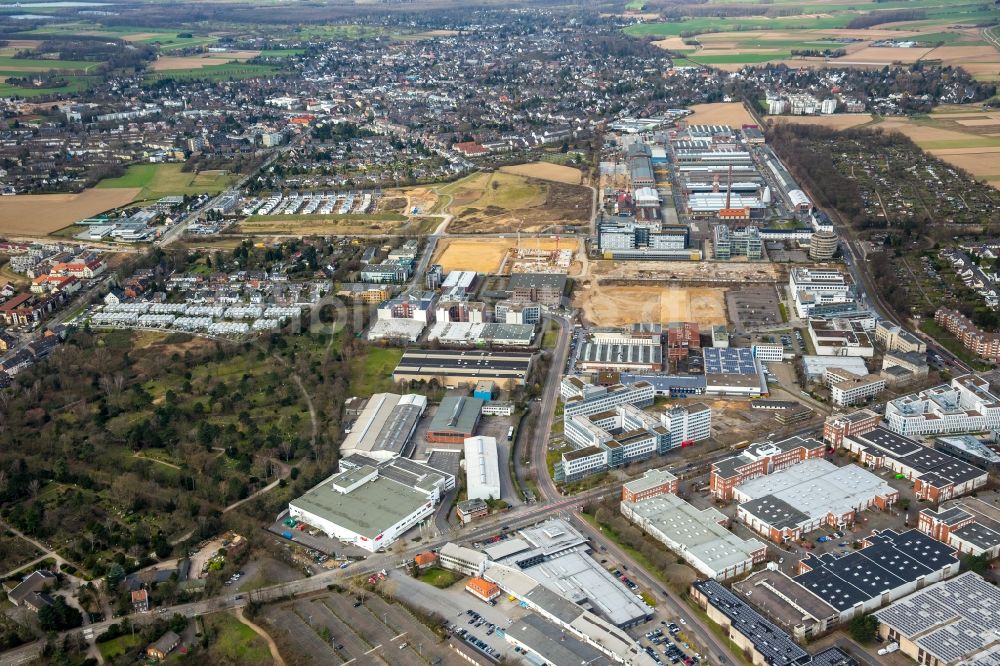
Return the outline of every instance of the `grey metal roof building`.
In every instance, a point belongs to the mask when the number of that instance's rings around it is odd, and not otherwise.
[[[973,572],[967,572],[950,580],[939,582],[894,603],[874,614],[882,625],[879,632],[899,641],[901,651],[920,663],[955,664],[963,660],[976,658],[985,652],[995,650],[1000,643],[1000,589]]]
[[[629,345],[592,343],[588,342],[583,345],[577,358],[577,366],[586,369],[617,369],[625,371],[630,369],[659,371],[663,368],[663,351],[661,347],[654,345]]]
[[[402,395],[386,393],[372,395],[356,420],[341,446],[341,455],[346,457],[355,454],[361,454],[382,460],[407,455],[411,447],[411,438],[427,404],[427,397],[414,394]]]
[[[584,666],[609,666],[613,663],[601,652],[571,635],[567,635],[565,631],[535,614],[529,614],[506,630],[507,639],[531,651],[546,663],[555,664],[578,664]]]
[[[695,581],[692,586],[703,598],[706,603],[728,619],[730,632],[742,635],[769,666],[795,666],[807,664],[811,661],[811,656],[803,649],[786,633],[764,617],[754,609],[715,580]]]
[[[473,435],[481,417],[483,403],[483,399],[460,396],[446,396],[435,413],[429,426],[427,435],[428,441],[436,441],[442,439],[465,438]]]

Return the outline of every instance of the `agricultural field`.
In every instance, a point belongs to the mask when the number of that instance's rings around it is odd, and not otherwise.
[[[863,2],[830,2],[810,6],[816,13],[785,16],[694,16],[668,23],[646,22],[627,27],[626,34],[660,37],[654,44],[679,54],[693,62],[729,70],[766,62],[787,64],[791,66],[879,66],[895,62],[908,63],[925,61],[963,67],[980,80],[997,80],[1000,76],[1000,51],[993,40],[975,25],[989,13],[978,3],[941,0],[915,0],[911,2],[882,2],[876,6]],[[877,11],[904,9],[914,12],[910,19],[856,27],[851,23],[862,18],[869,7]],[[807,57],[792,52],[834,50],[843,49],[847,53],[839,58]],[[874,42],[886,39],[915,41],[915,48],[873,47]],[[774,11],[784,11],[788,2],[777,2]]]
[[[0,197],[0,233],[15,236],[46,236],[78,221],[125,205],[136,199],[142,189],[134,186],[123,186],[117,189],[89,189],[77,194],[49,194]]]
[[[174,195],[218,194],[236,181],[239,176],[222,171],[184,172],[182,163],[168,164],[141,164],[129,166],[123,176],[101,181],[97,186],[98,190],[134,189],[139,188],[139,192],[133,196],[133,200],[154,200],[165,196]]]
[[[583,316],[592,326],[620,326],[636,322],[651,321],[655,322],[692,321],[704,326],[727,323],[724,288],[601,285],[598,280],[593,280],[588,284],[583,284],[574,292],[574,305],[582,310]]]
[[[591,219],[592,192],[586,187],[501,172],[479,172],[436,189],[443,202],[442,212],[455,216],[448,229],[454,233],[506,233],[519,231],[530,232],[549,230],[554,226],[581,224]],[[547,173],[551,173],[548,167],[557,165],[544,165]]]
[[[756,124],[756,121],[741,102],[723,103],[714,103],[694,105],[690,108],[694,113],[684,119],[690,124],[720,124],[738,127],[744,124]]]
[[[557,239],[523,238],[519,241],[515,238],[494,238],[460,239],[451,238],[439,241],[433,263],[441,264],[445,271],[460,270],[493,273],[500,272],[510,251],[517,247],[534,250],[547,250],[566,249],[568,243],[564,240],[561,244]]]
[[[145,81],[149,83],[168,78],[176,80],[187,79],[210,80],[214,81],[252,79],[267,76],[277,71],[277,67],[265,64],[252,64],[236,62],[229,62],[231,58],[220,64],[205,64],[198,62],[196,66],[164,70],[155,70],[147,75]],[[190,57],[179,60],[191,61]]]
[[[576,185],[580,185],[582,178],[582,173],[579,169],[546,162],[534,162],[526,164],[502,167],[501,172],[542,180],[547,180]]]
[[[261,51],[233,51],[222,53],[208,53],[191,56],[160,56],[152,65],[152,69],[156,72],[178,70],[196,70],[223,65],[234,62],[244,62],[260,55]]]

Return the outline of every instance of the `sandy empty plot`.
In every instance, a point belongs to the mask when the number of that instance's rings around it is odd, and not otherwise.
[[[727,323],[725,308],[725,288],[697,288],[642,286],[605,286],[590,284],[578,290],[576,298],[585,318],[594,326],[617,326],[640,322],[666,323],[680,321],[692,321],[704,326]]]
[[[941,141],[961,141],[965,142],[975,138],[975,135],[952,130],[925,125],[916,124],[905,118],[897,117],[891,117],[874,126],[888,131],[893,130],[901,132],[918,144]]]
[[[686,118],[688,124],[719,124],[739,127],[744,124],[756,124],[756,122],[741,102],[737,102],[731,103],[714,103],[694,105],[690,107],[694,113]]]
[[[971,45],[967,46],[957,45],[952,46],[942,46],[934,49],[927,57],[930,59],[940,59],[947,62],[957,62],[967,60],[972,60],[980,62],[1000,62],[1000,52],[988,45]]]
[[[582,173],[579,169],[547,162],[535,162],[519,165],[501,167],[502,172],[533,178],[560,182],[577,185],[581,183]]]
[[[0,233],[29,236],[44,236],[86,218],[129,203],[139,194],[140,188],[122,188],[118,189],[90,189],[78,194],[21,195],[0,197]]]
[[[691,47],[685,44],[683,38],[675,36],[653,42],[653,45],[666,50],[685,50],[691,48]]]
[[[780,123],[790,123],[808,125],[817,125],[839,130],[855,127],[869,122],[873,119],[870,114],[835,114],[831,115],[811,116],[776,116],[769,118],[769,121]]]
[[[996,177],[1000,172],[1000,147],[982,147],[980,148],[956,149],[932,149],[927,151],[941,159],[978,177]]]
[[[494,273],[498,271],[508,251],[519,245],[515,238],[453,239],[445,239],[439,243],[433,263],[441,264],[445,271],[460,270],[488,273]],[[527,249],[555,250],[558,242],[554,239],[522,238],[519,247]],[[557,245],[561,249],[575,248],[576,242],[564,240]]]
[[[223,53],[212,53],[196,56],[165,56],[158,58],[153,64],[154,71],[199,69],[205,67],[224,64],[234,61],[245,61],[259,55],[260,51],[234,51]]]

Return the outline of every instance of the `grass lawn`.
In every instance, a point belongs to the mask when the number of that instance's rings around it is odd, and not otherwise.
[[[101,188],[143,188],[136,200],[158,199],[170,195],[191,195],[203,193],[217,194],[236,181],[237,176],[219,171],[210,171],[198,173],[190,172],[182,172],[182,164],[138,164],[127,168],[125,175],[101,181],[96,187]]]
[[[360,396],[369,396],[376,393],[391,391],[393,388],[392,373],[402,356],[404,350],[396,348],[371,347],[364,356],[351,359],[351,385],[353,393]]]
[[[432,567],[419,575],[419,580],[438,588],[443,589],[450,587],[460,580],[461,576],[451,571],[435,567]]]
[[[0,56],[0,69],[17,68],[23,76],[26,71],[43,72],[58,70],[75,70],[88,72],[98,67],[101,63],[97,61],[81,61],[59,60],[16,58],[8,56]]]
[[[232,615],[226,612],[204,617],[206,630],[212,638],[205,663],[236,663],[253,664],[272,663],[271,655],[265,641],[255,632]]]
[[[128,634],[97,645],[100,652],[105,661],[109,661],[122,655],[132,648],[138,646],[142,641],[141,636]]]
[[[0,97],[9,98],[27,98],[64,93],[73,93],[85,91],[98,79],[94,76],[78,75],[67,75],[67,85],[60,87],[23,87],[7,83],[0,83]],[[23,77],[31,72],[14,72],[0,69],[0,78],[15,76]]]

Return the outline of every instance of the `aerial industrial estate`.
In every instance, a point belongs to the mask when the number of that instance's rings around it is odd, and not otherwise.
[[[19,3],[3,7],[0,170],[0,576],[7,602],[0,610],[0,664],[410,664],[868,666],[984,666],[1000,662],[1000,485],[1000,245],[997,241],[1000,36],[995,9],[963,0],[813,9],[793,3],[515,2],[150,3],[145,0]]]

